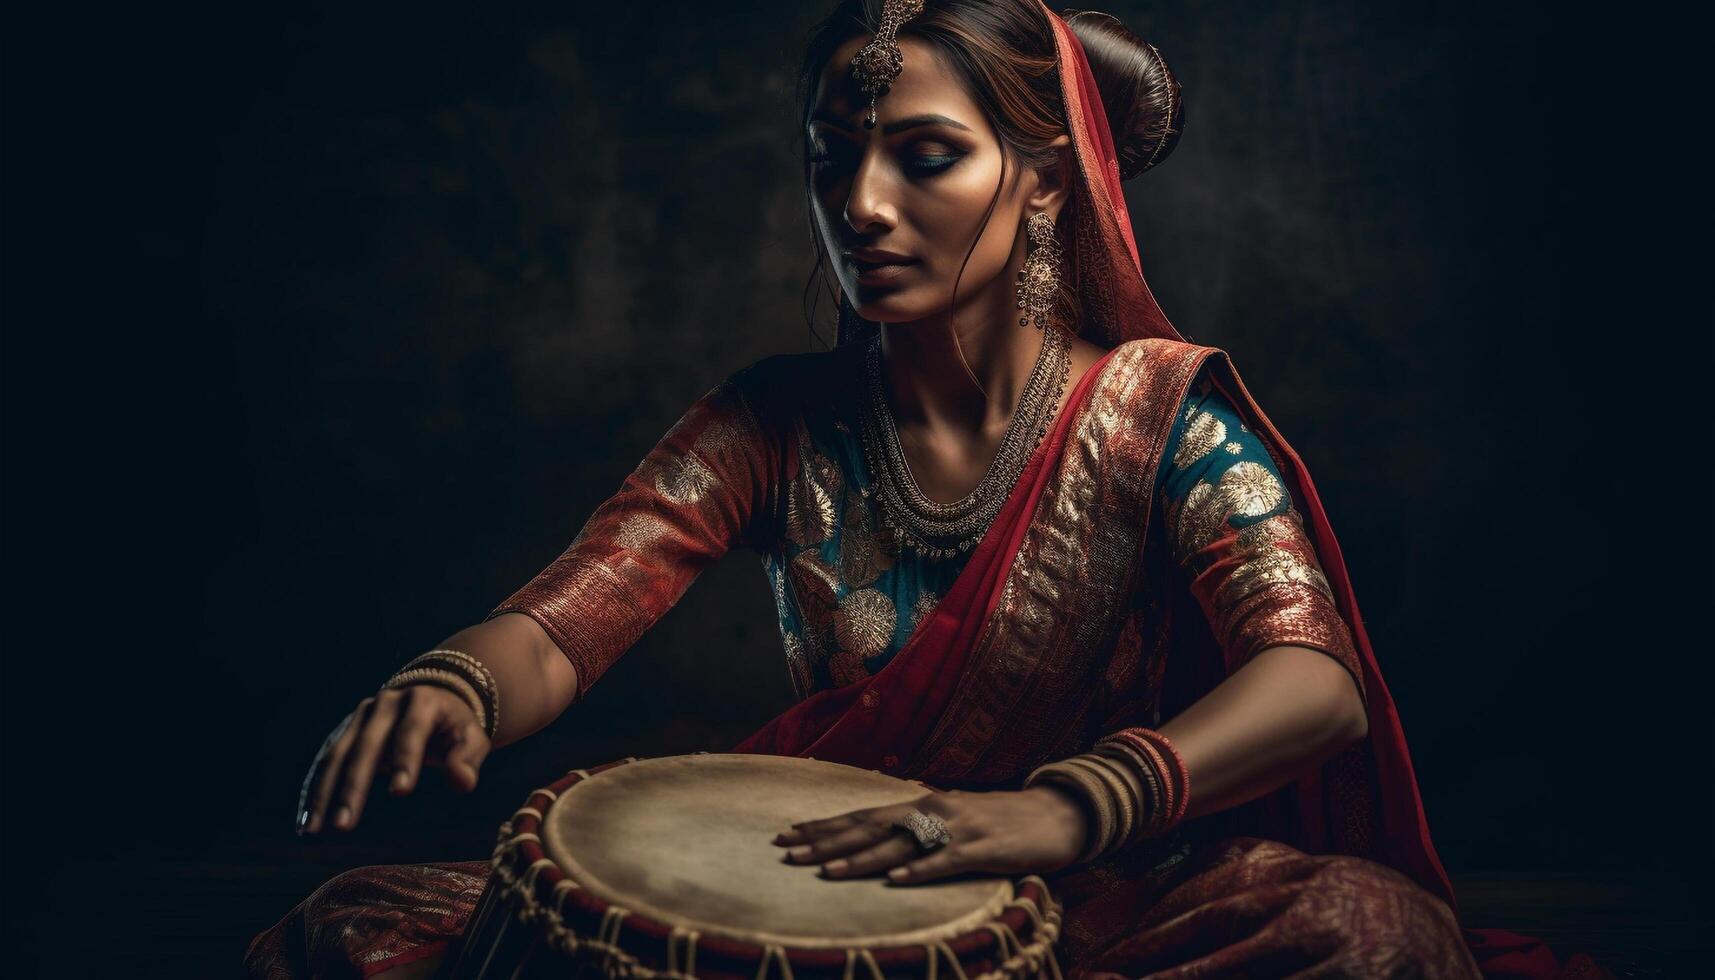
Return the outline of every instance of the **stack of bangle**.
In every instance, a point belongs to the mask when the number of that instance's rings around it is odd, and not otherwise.
[[[1092,820],[1088,844],[1078,861],[1087,862],[1114,855],[1143,839],[1161,837],[1183,820],[1189,800],[1189,774],[1182,758],[1167,737],[1151,728],[1133,727],[1100,738],[1089,752],[1038,767],[1025,779],[1025,787],[1048,783],[1065,788],[1084,804]]]
[[[444,648],[430,651],[411,660],[382,685],[382,690],[404,687],[413,684],[429,684],[451,691],[461,697],[470,707],[488,737],[492,739],[497,731],[499,719],[498,688],[490,671],[480,660],[459,651]]]

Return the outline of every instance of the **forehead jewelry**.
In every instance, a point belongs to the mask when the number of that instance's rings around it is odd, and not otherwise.
[[[876,102],[880,96],[886,94],[902,70],[903,56],[897,42],[897,32],[904,23],[922,12],[925,0],[886,0],[883,7],[880,25],[871,40],[858,51],[851,64],[851,70],[859,85],[860,91],[871,96],[864,122],[865,129],[873,129],[876,123]]]

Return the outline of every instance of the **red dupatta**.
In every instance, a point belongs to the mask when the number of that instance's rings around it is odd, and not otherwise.
[[[1107,353],[1085,372],[1049,431],[1026,464],[1014,488],[948,592],[879,673],[840,688],[818,692],[777,717],[736,747],[734,751],[811,757],[870,769],[894,770],[902,759],[914,758],[947,705],[985,622],[995,613],[1003,577],[1019,547],[1080,409],[1111,353]]]
[[[736,747],[735,751],[806,756],[879,770],[896,769],[901,759],[913,759],[951,699],[976,641],[994,612],[1005,572],[1014,559],[1074,422],[1114,347],[1133,339],[1149,337],[1184,342],[1146,285],[1123,194],[1115,150],[1099,92],[1080,41],[1066,23],[1046,5],[1041,7],[1053,28],[1069,131],[1082,179],[1074,181],[1072,232],[1076,256],[1076,286],[1084,316],[1079,333],[1098,346],[1110,348],[1110,354],[1087,371],[952,588],[878,675],[812,696],[780,715]],[[1232,403],[1255,421],[1292,487],[1306,528],[1364,667],[1372,765],[1366,767],[1367,793],[1375,808],[1374,856],[1413,878],[1457,913],[1456,897],[1431,840],[1399,714],[1379,670],[1337,541],[1306,466],[1260,409],[1224,355],[1209,358],[1214,378]],[[1339,851],[1347,838],[1348,815],[1339,812],[1339,797],[1327,791],[1323,772],[1316,772],[1269,796],[1275,806],[1251,811],[1251,832],[1291,844],[1308,853]],[[1494,929],[1465,929],[1466,938],[1487,977],[1540,978],[1564,975],[1552,952],[1538,939]],[[845,323],[856,321],[842,298],[842,343]]]

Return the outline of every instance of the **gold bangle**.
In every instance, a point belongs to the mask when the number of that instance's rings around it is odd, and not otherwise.
[[[1098,742],[1092,751],[1104,758],[1121,773],[1136,796],[1136,819],[1132,833],[1132,839],[1116,845],[1116,853],[1152,836],[1152,829],[1156,824],[1161,797],[1156,774],[1143,758],[1122,742]]]
[[[381,690],[396,689],[418,684],[423,684],[439,687],[455,694],[470,708],[481,726],[488,732],[487,712],[475,690],[463,677],[451,671],[426,667],[403,670],[393,675],[382,685]]]
[[[497,697],[498,691],[492,674],[487,666],[479,659],[466,653],[448,648],[438,648],[421,655],[425,657],[443,657],[466,664],[476,673],[491,698]]]
[[[1076,757],[1079,761],[1095,770],[1103,779],[1115,803],[1116,823],[1114,835],[1100,857],[1106,857],[1118,851],[1131,841],[1139,824],[1139,790],[1124,765],[1098,753],[1087,753]]]
[[[489,668],[480,660],[462,652],[444,648],[438,648],[418,656],[406,664],[404,669],[431,666],[449,670],[461,676],[474,687],[485,704],[488,723],[485,730],[491,739],[499,725],[500,707],[498,697],[498,687]]]

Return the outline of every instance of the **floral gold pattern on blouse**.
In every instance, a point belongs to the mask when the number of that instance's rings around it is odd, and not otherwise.
[[[910,628],[914,631],[922,626],[932,614],[940,599],[932,593],[925,592],[920,594],[911,611]]]
[[[803,548],[819,544],[830,537],[838,521],[836,503],[841,490],[842,477],[837,465],[815,448],[801,419],[797,422],[799,457],[799,478],[792,481],[787,497],[786,536],[793,543]]]
[[[814,551],[804,551],[794,558],[790,565],[790,574],[793,590],[806,626],[812,654],[830,638],[833,625],[833,614],[838,605],[838,574]]]
[[[1348,628],[1338,613],[1331,590],[1298,513],[1265,445],[1241,422],[1231,403],[1203,382],[1191,398],[1197,410],[1181,428],[1179,448],[1173,452],[1174,466],[1164,479],[1164,520],[1176,561],[1182,567],[1221,647],[1229,673],[1269,646],[1292,644],[1320,649],[1347,667],[1362,690],[1361,669]],[[1207,418],[1222,424],[1221,453],[1184,448],[1207,438],[1213,427]]]
[[[850,683],[869,675],[863,661],[881,653],[888,645],[895,629],[897,614],[892,599],[876,589],[862,589],[850,593],[839,602],[834,618],[837,650],[830,663],[836,685]]]
[[[1176,559],[1182,563],[1200,551],[1216,538],[1226,523],[1227,514],[1221,507],[1214,486],[1206,482],[1199,481],[1182,500],[1169,501],[1165,510],[1168,533],[1174,545]]]
[[[1183,469],[1200,459],[1222,443],[1227,434],[1225,424],[1217,417],[1207,412],[1201,412],[1193,418],[1173,459],[1173,466]]]
[[[1303,529],[1301,517],[1295,509],[1237,531],[1234,553],[1245,558],[1244,564],[1232,574],[1222,590],[1231,595],[1226,604],[1231,605],[1248,594],[1271,585],[1292,583],[1310,586],[1332,601],[1332,592]]]
[[[1283,485],[1271,470],[1259,463],[1248,461],[1234,462],[1222,475],[1216,487],[1222,506],[1229,514],[1244,517],[1259,517],[1273,511],[1287,496]]]
[[[702,460],[688,452],[675,458],[646,458],[639,466],[638,473],[645,479],[669,502],[678,506],[693,507],[701,503],[704,495],[717,479],[714,474]]]
[[[879,576],[893,565],[898,556],[897,544],[891,535],[877,533],[871,507],[862,494],[848,494],[843,522],[840,531],[840,575],[849,588],[864,588],[874,583]]]
[[[674,531],[671,523],[661,515],[649,512],[641,512],[626,515],[618,520],[613,536],[614,543],[620,547],[633,552],[648,552],[666,535]]]

